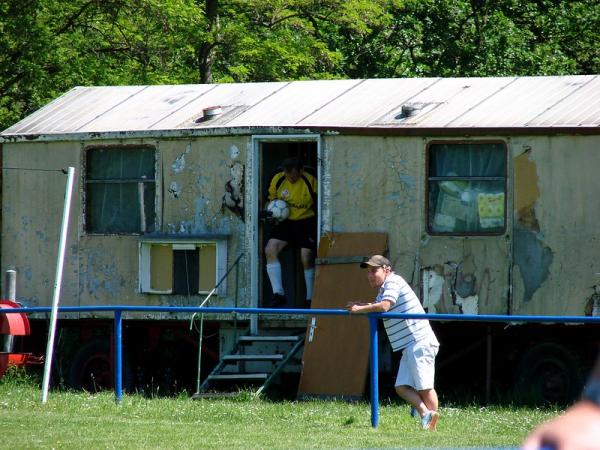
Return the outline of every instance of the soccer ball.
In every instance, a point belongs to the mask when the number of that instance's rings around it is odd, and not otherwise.
[[[269,202],[265,210],[270,213],[270,217],[271,217],[279,221],[282,221],[288,218],[290,212],[288,204],[284,200],[278,199],[272,200],[274,201]]]

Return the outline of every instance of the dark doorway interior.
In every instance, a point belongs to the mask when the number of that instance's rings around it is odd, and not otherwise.
[[[260,149],[261,171],[260,195],[261,201],[259,208],[263,210],[267,202],[269,184],[271,179],[281,168],[282,161],[289,157],[300,156],[307,170],[317,176],[317,141],[277,141],[275,142],[263,142]],[[282,267],[282,278],[287,302],[284,307],[293,308],[303,308],[305,299],[305,284],[299,249],[287,248],[279,254]],[[271,287],[265,266],[264,248],[274,224],[268,221],[261,220],[260,225],[260,271],[261,275],[260,282],[260,306],[268,306],[272,295]]]

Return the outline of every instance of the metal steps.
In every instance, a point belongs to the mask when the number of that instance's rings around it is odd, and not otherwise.
[[[236,373],[238,374],[220,374],[212,375],[211,378],[213,380],[266,380],[270,374],[266,373],[256,373],[242,374]]]
[[[255,395],[259,395],[274,381],[276,377],[302,346],[304,342],[304,336],[260,335],[246,335],[239,338],[231,353],[223,356],[215,368],[207,377],[192,398],[201,398],[206,397],[208,391],[219,394],[234,389],[242,387],[251,388]]]
[[[229,361],[279,361],[283,359],[284,355],[280,354],[266,355],[247,355],[227,355],[223,357],[224,360]]]
[[[281,336],[275,335],[271,336],[265,335],[254,335],[256,336],[249,335],[239,337],[239,343],[260,342],[295,342],[300,338],[297,336]]]

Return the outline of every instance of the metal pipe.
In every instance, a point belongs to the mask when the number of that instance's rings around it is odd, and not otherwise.
[[[116,402],[120,403],[123,395],[122,370],[123,366],[122,365],[122,312],[118,309],[114,311],[114,359],[115,357],[114,366],[114,376],[115,394]]]
[[[202,347],[203,343],[203,314],[201,314],[200,317],[199,335],[198,354],[197,373],[196,394],[200,394],[201,368]]]
[[[7,270],[5,275],[4,298],[10,300],[14,302],[16,301],[16,271],[12,269]],[[4,337],[2,346],[0,346],[0,351],[7,353],[11,353],[14,348],[14,335],[7,334],[2,337]]]
[[[391,317],[451,321],[512,322],[532,322],[543,323],[547,322],[570,323],[591,323],[600,324],[600,317],[576,316],[518,316],[484,315],[422,314],[375,313],[368,314],[370,330],[370,360],[371,382],[371,422],[373,427],[377,427],[379,423],[378,378],[378,342],[377,319]],[[288,314],[313,315],[336,315],[340,316],[349,315],[348,311],[341,309],[313,309],[308,311],[304,309],[284,309],[204,307],[206,308],[190,307],[131,306],[120,306],[113,306],[60,307],[58,312],[110,311],[115,311],[115,346],[120,347],[122,338],[121,331],[116,330],[122,326],[117,324],[117,310],[119,315],[118,323],[120,320],[120,314],[124,311],[169,312],[229,313],[265,314],[282,315]],[[0,314],[21,313],[26,314],[51,311],[49,307],[33,307],[28,308],[0,309]],[[120,399],[118,391],[116,393],[117,399]],[[117,349],[116,354],[122,351]],[[115,383],[117,388],[119,383]]]
[[[203,308],[204,306],[222,283],[227,277],[233,268],[236,267],[239,262],[243,256],[243,253],[237,257],[232,266],[228,268],[226,272],[218,282],[201,303],[198,308]],[[190,331],[192,328],[192,324],[197,312],[192,315],[190,322]]]
[[[5,285],[4,298],[12,301],[16,301],[16,271],[12,269],[8,269],[5,274]]]
[[[489,405],[491,398],[491,389],[492,367],[492,335],[491,328],[487,327],[486,357],[486,378],[485,383],[486,389],[485,391],[486,405]]]
[[[145,211],[144,188],[144,182],[138,182],[138,197],[140,213],[140,232],[145,234],[146,230],[146,222]]]
[[[234,305],[237,309],[238,306],[239,286],[239,266],[236,266],[235,275],[235,288]],[[238,335],[237,332],[237,313],[234,313],[233,319],[234,335],[234,341],[237,342]]]
[[[377,428],[379,424],[379,399],[378,364],[378,318],[369,315],[370,341],[370,388],[371,410],[371,423],[373,428]]]
[[[42,394],[42,403],[46,403],[47,399],[54,346],[58,308],[62,280],[62,276],[66,243],[71,202],[72,190],[74,178],[74,168],[69,166],[67,174],[67,179],[60,236],[59,247],[55,277],[54,292],[51,311],[51,318],[50,322],[45,361]]]
[[[282,315],[286,314],[299,315],[350,315],[346,309],[319,309],[265,308],[221,307],[196,307],[150,306],[116,305],[104,305],[102,306],[62,306],[58,308],[58,312],[111,312],[118,308],[124,312],[152,312],[175,313],[187,312],[201,314],[229,314],[234,313],[256,315]],[[517,325],[523,323],[563,323],[572,324],[581,323],[600,324],[600,316],[534,316],[512,315],[479,315],[457,314],[405,314],[389,313],[370,313],[374,317],[384,319],[394,318],[415,319],[425,319],[431,321],[485,322],[496,322]],[[51,311],[51,307],[24,307],[22,308],[0,309],[0,314],[21,313],[31,314],[36,313],[47,313]]]

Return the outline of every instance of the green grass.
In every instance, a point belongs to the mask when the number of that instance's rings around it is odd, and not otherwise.
[[[0,381],[0,449],[58,448],[90,449],[105,448],[282,448],[413,448],[488,447],[518,447],[524,438],[535,425],[557,414],[558,410],[549,410],[491,407],[443,407],[437,432],[420,431],[415,419],[410,418],[407,405],[387,404],[380,406],[380,427],[374,430],[370,424],[370,407],[368,403],[349,403],[333,401],[274,401],[254,399],[245,392],[234,398],[191,400],[186,396],[175,398],[146,398],[135,395],[125,395],[121,403],[116,405],[112,391],[93,395],[83,392],[51,391],[46,404],[41,404],[41,388],[29,379],[12,375]]]

